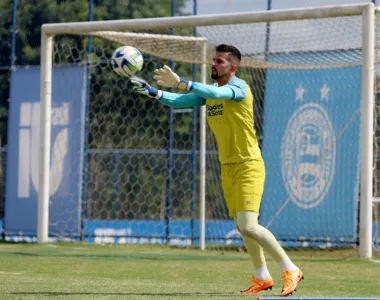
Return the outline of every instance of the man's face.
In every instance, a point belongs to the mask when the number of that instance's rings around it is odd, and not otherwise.
[[[216,52],[215,56],[213,59],[211,75],[212,79],[215,79],[222,78],[229,75],[231,70],[232,64],[229,57],[229,53],[227,52]]]

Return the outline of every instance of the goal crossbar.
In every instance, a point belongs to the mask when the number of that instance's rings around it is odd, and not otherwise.
[[[123,20],[80,22],[59,23],[43,24],[42,29],[43,33],[50,35],[59,34],[87,34],[93,31],[116,31],[139,30],[157,29],[168,28],[207,26],[214,25],[222,25],[280,21],[337,17],[361,15],[363,11],[370,4],[362,4],[316,7],[297,9],[275,10],[259,12],[234,13],[198,16],[185,16]]]
[[[207,39],[202,37],[180,36],[173,35],[159,34],[137,33],[127,32],[105,31],[100,31],[96,32],[91,32],[91,35],[100,36],[102,37],[106,35],[112,36],[110,35],[116,34],[125,38],[146,39],[157,39],[169,41],[188,41],[186,42],[197,41],[204,42],[208,41]]]

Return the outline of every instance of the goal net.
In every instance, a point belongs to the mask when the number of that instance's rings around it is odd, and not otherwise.
[[[266,165],[266,183],[260,211],[260,223],[272,231],[281,242],[290,246],[319,246],[356,245],[359,240],[360,201],[366,201],[360,186],[361,155],[370,143],[361,134],[363,123],[362,103],[363,76],[367,76],[363,67],[363,40],[368,41],[362,14],[367,5],[339,8],[325,8],[267,13],[229,15],[222,21],[217,18],[187,17],[178,18],[125,21],[125,28],[115,22],[87,26],[64,24],[49,27],[55,36],[52,42],[52,105],[51,116],[49,216],[48,233],[50,237],[77,239],[105,243],[164,243],[180,245],[199,245],[204,236],[206,248],[220,249],[227,246],[243,246],[242,240],[226,207],[220,180],[220,169],[215,138],[204,122],[204,117],[213,108],[171,109],[158,102],[134,93],[128,84],[128,79],[116,75],[112,70],[110,59],[114,50],[122,44],[138,48],[144,56],[144,69],[138,74],[154,86],[153,70],[169,64],[181,77],[209,84],[213,83],[210,76],[211,64],[216,44],[232,44],[242,52],[243,59],[237,75],[248,83],[254,97],[254,111],[255,129]],[[374,163],[374,196],[379,197],[378,163]],[[379,129],[375,126],[374,156],[377,162]],[[66,100],[59,102],[54,100],[58,93],[68,94]],[[373,219],[378,222],[379,208],[375,202]],[[379,115],[376,97],[375,124]],[[205,198],[201,197],[205,177]],[[206,126],[206,135],[202,134],[201,126]],[[205,214],[205,223],[200,217]]]

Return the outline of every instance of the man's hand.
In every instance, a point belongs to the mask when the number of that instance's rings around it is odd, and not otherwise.
[[[158,85],[171,88],[179,88],[185,90],[191,90],[193,85],[192,81],[190,81],[184,78],[180,77],[175,73],[167,66],[165,65],[163,68],[157,69],[154,71],[157,75],[156,74],[153,78],[158,81],[157,82]]]
[[[133,86],[133,90],[141,94],[147,95],[148,97],[153,98],[159,100],[162,96],[162,91],[150,86],[144,79],[135,76],[131,76],[130,78],[130,82]]]

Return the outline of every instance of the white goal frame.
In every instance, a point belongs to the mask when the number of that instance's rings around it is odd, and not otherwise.
[[[234,13],[219,15],[187,16],[179,17],[152,18],[124,20],[43,24],[41,32],[41,53],[40,114],[40,136],[41,140],[39,162],[38,227],[37,237],[39,243],[48,243],[49,205],[50,149],[51,114],[52,72],[52,56],[53,36],[60,34],[70,34],[85,35],[97,31],[108,31],[149,30],[164,28],[192,27],[214,25],[221,25],[294,20],[354,16],[362,16],[362,95],[361,108],[360,173],[360,257],[367,258],[372,258],[372,200],[373,176],[372,172],[373,166],[373,142],[375,59],[375,7],[373,3],[318,7],[303,9],[275,10],[260,12]],[[200,201],[201,205],[200,216],[201,229],[200,236],[200,248],[205,249],[205,176],[206,172],[205,165],[205,141],[206,133],[205,108],[202,107],[200,116],[201,124],[200,132],[201,136],[200,153]],[[202,64],[202,81],[205,82],[206,70],[206,65]]]

